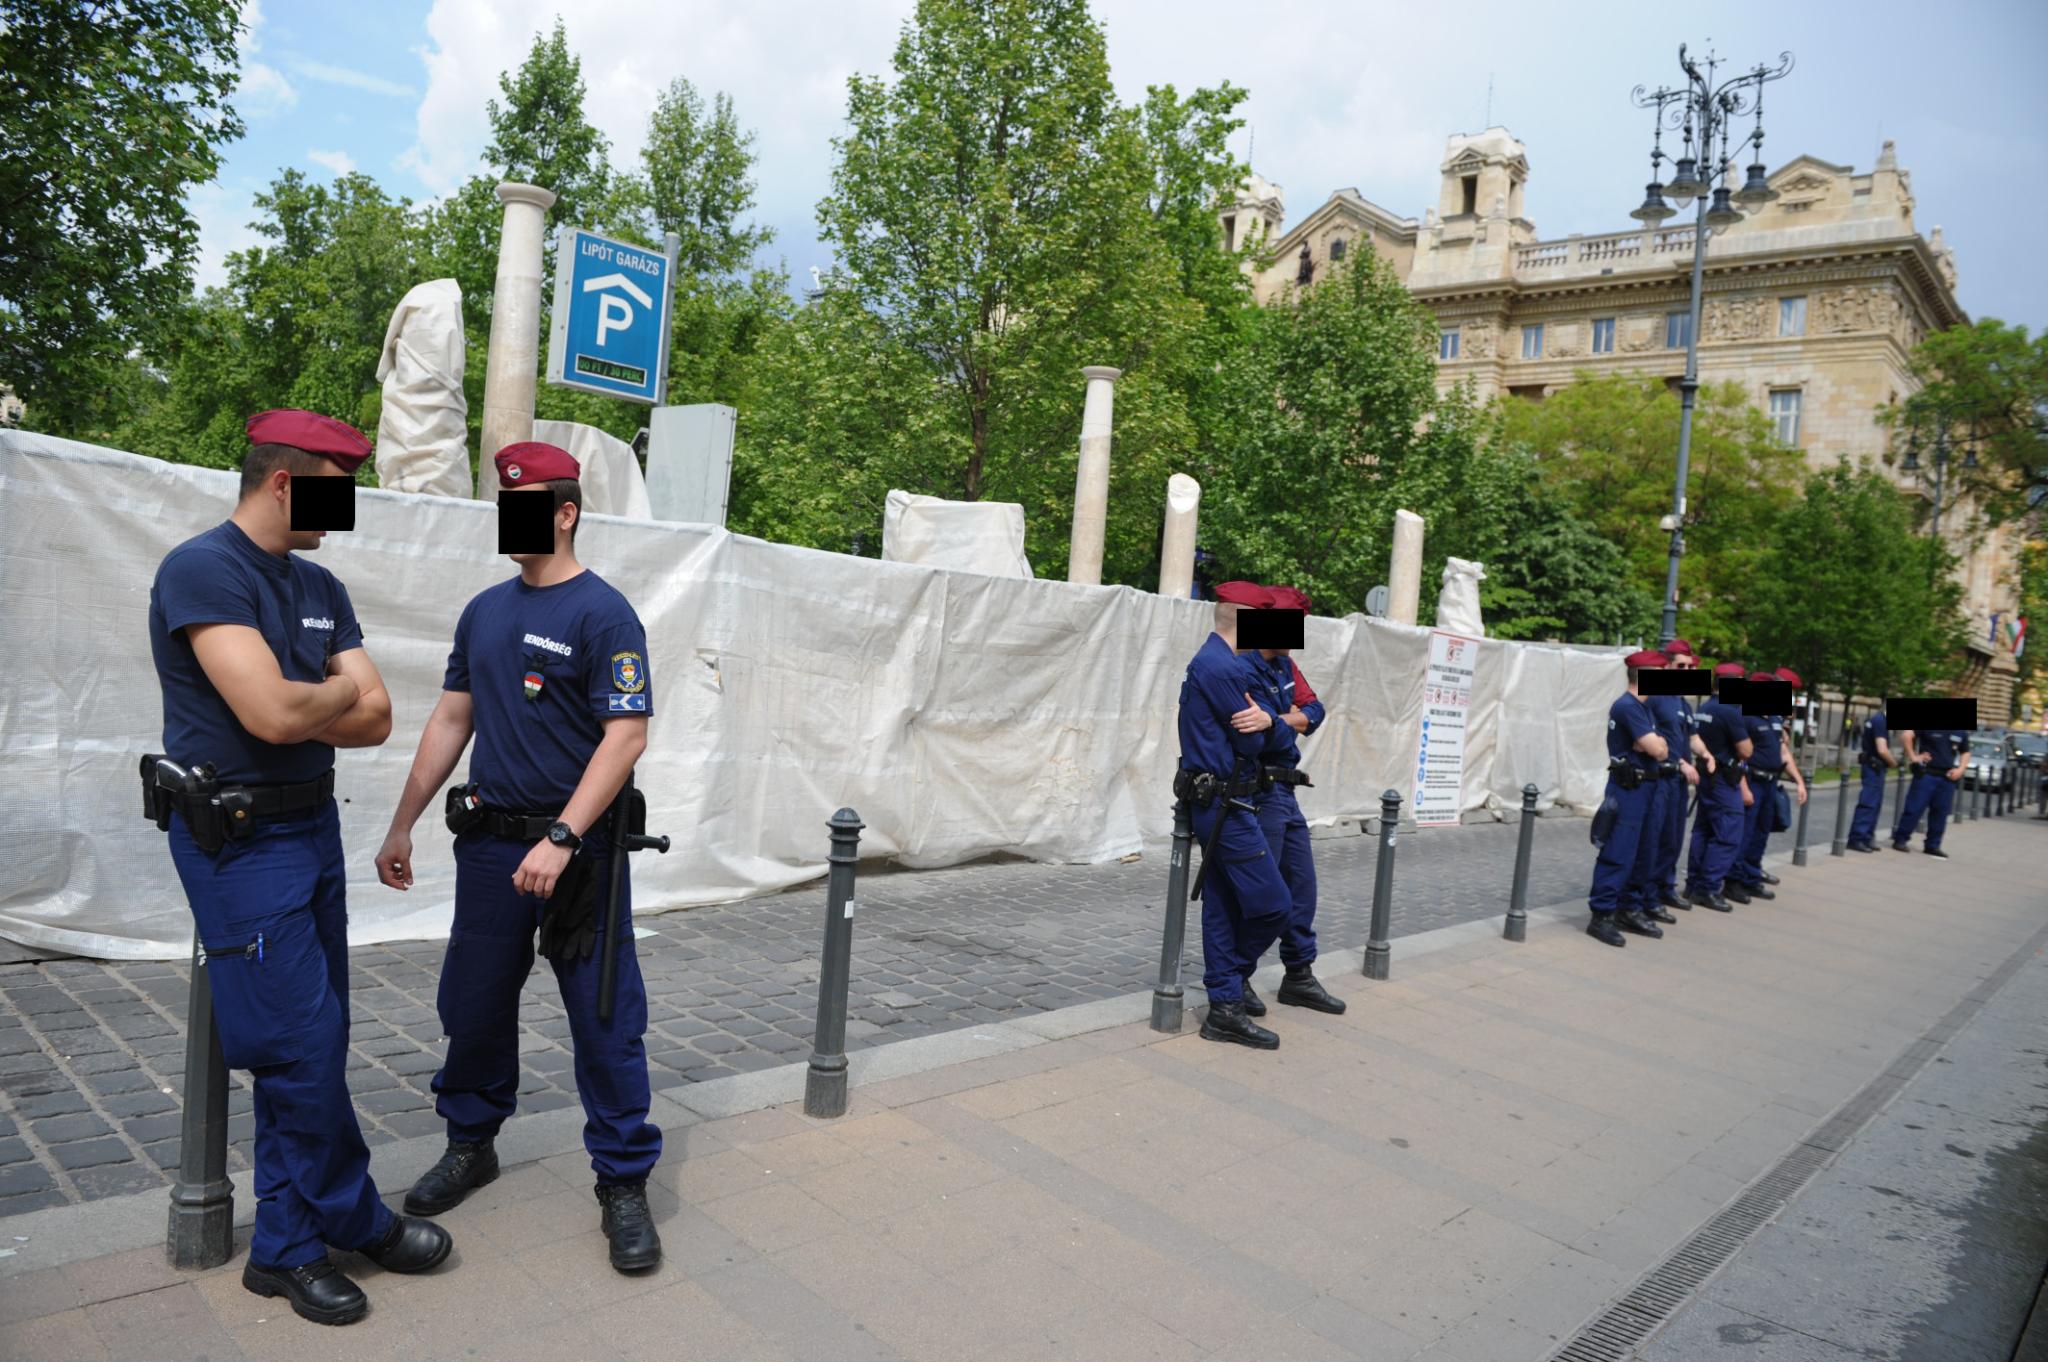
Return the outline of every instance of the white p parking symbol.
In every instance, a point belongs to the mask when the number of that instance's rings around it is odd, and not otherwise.
[[[606,292],[600,299],[595,338],[597,346],[607,345],[608,332],[615,330],[622,331],[629,329],[633,320],[633,310],[625,298]],[[653,299],[623,274],[613,273],[584,281],[582,287],[584,293],[619,289],[631,295],[644,308],[653,310]]]

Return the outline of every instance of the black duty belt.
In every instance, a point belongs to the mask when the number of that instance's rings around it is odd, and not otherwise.
[[[335,784],[333,771],[329,770],[313,781],[291,784],[223,786],[219,792],[225,805],[232,807],[231,796],[246,792],[249,797],[247,808],[253,818],[277,818],[318,808],[332,796]]]
[[[310,782],[223,785],[217,782],[212,763],[201,763],[188,770],[158,753],[143,756],[139,769],[144,795],[144,816],[162,830],[168,830],[173,812],[181,815],[196,846],[208,856],[216,855],[227,841],[247,839],[259,822],[319,810],[333,797],[334,775],[332,768]]]
[[[532,813],[483,807],[478,810],[480,816],[476,828],[495,836],[514,840],[531,841],[545,839],[550,828],[560,815],[551,813]]]

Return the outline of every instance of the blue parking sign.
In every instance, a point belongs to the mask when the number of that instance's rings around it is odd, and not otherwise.
[[[665,253],[577,228],[564,228],[558,235],[555,288],[547,378],[552,384],[658,405],[664,398],[677,240],[673,236]]]

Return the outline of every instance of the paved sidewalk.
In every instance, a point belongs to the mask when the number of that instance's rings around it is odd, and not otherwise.
[[[862,870],[848,1029],[851,1050],[1042,1013],[1147,987],[1156,971],[1168,845],[1162,840],[1131,863],[1062,867],[1012,861],[925,872]],[[189,973],[186,964],[61,961],[0,966],[0,1217],[164,1186],[175,1163]],[[773,1067],[808,1055],[814,1017],[823,894],[821,882],[782,894],[646,918],[640,948],[650,995],[652,1078],[657,1091]],[[375,1144],[438,1130],[429,1084],[444,1051],[434,1002],[445,943],[424,941],[353,950],[351,1083],[366,1136]],[[1488,823],[1405,836],[1399,845],[1394,937],[1505,913],[1517,827]],[[538,965],[521,1008],[522,1112],[547,1112],[575,1105],[567,1023],[550,969]],[[1378,839],[1354,834],[1317,840],[1321,932],[1328,947],[1362,946],[1366,938]],[[1583,818],[1540,819],[1531,870],[1531,904],[1583,900],[1592,865]],[[251,1094],[238,1074],[231,1104],[232,1168],[247,1169]],[[1824,847],[1833,827],[1832,794],[1815,800],[1811,836]],[[1189,931],[1187,977],[1200,978],[1200,931]]]
[[[605,1267],[573,1111],[522,1117],[506,1129],[506,1176],[444,1219],[459,1243],[450,1267],[422,1279],[361,1272],[375,1307],[363,1325],[321,1330],[240,1289],[239,1264],[190,1277],[163,1267],[161,1192],[35,1211],[9,1222],[17,1254],[0,1260],[0,1356],[12,1358],[466,1358],[944,1359],[1359,1358],[1535,1362],[1550,1355],[1701,1225],[1872,1084],[1941,1056],[1924,1040],[1978,990],[2048,944],[2039,871],[2048,829],[2009,819],[1959,828],[1950,863],[1886,853],[1786,868],[1778,902],[1683,916],[1666,940],[1606,949],[1581,934],[1579,913],[1538,916],[1525,946],[1503,944],[1491,923],[1438,929],[1398,950],[1392,983],[1331,970],[1352,1011],[1340,1019],[1275,1008],[1283,1049],[1267,1055],[1146,1030],[1142,994],[878,1048],[855,1056],[855,1109],[835,1123],[799,1115],[800,1067],[682,1086],[656,1100],[670,1143],[655,1180],[669,1263],[650,1278],[623,1279]],[[427,1137],[392,1141],[374,1152],[379,1179],[394,1199],[436,1151]],[[1845,1274],[1810,1284],[1814,1296],[1885,1286]]]

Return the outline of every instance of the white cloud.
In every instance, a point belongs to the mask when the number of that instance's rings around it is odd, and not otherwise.
[[[309,149],[306,154],[307,159],[313,163],[327,169],[338,178],[354,173],[357,168],[356,163],[345,151],[337,150],[332,151]]]
[[[313,80],[391,97],[405,98],[416,96],[418,92],[414,87],[351,68],[293,58],[288,64],[295,73]]]
[[[238,51],[242,73],[232,104],[247,119],[262,120],[274,117],[294,107],[298,98],[296,90],[287,78],[275,68],[254,59],[261,48],[260,30],[264,22],[260,0],[250,0],[242,12]]]
[[[249,225],[258,216],[253,200],[255,191],[245,186],[232,189],[217,182],[194,187],[188,194],[187,205],[198,225],[198,254],[194,270],[194,288],[200,292],[226,283],[226,256],[264,243],[264,238]]]

